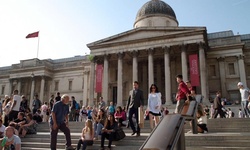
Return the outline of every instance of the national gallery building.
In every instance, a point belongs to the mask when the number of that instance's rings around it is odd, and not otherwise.
[[[179,26],[177,18],[173,9],[163,1],[157,0],[150,0],[141,7],[136,16],[133,29],[87,44],[90,51],[90,55],[53,60],[49,59],[41,60],[37,59],[21,60],[19,64],[14,64],[10,66],[0,68],[0,97],[3,98],[5,94],[10,94],[14,89],[18,89],[21,95],[26,95],[30,101],[35,94],[39,94],[41,101],[48,101],[51,95],[57,92],[64,93],[75,96],[77,101],[84,105],[94,105],[99,96],[103,97],[104,101],[112,101],[118,105],[125,106],[128,96],[129,91],[132,89],[134,81],[139,81],[139,87],[144,91],[145,104],[147,104],[147,97],[150,85],[155,83],[162,94],[162,98],[166,105],[172,105],[178,85],[175,76],[182,73],[184,81],[190,80],[192,85],[196,88],[196,93],[201,94],[204,98],[203,102],[208,102],[209,98],[214,98],[216,91],[220,90],[223,97],[233,101],[240,99],[240,94],[236,84],[240,81],[246,85],[250,85],[250,34],[240,35],[234,35],[233,31],[224,31],[213,33],[207,33],[206,27],[194,26]]]

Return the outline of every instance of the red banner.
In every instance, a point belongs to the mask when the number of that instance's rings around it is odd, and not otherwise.
[[[199,69],[198,58],[197,54],[192,54],[194,55],[189,55],[189,61],[190,67],[189,65],[190,69],[190,75],[191,85],[194,86],[200,86],[200,80]]]
[[[98,64],[96,67],[96,87],[95,85],[96,89],[95,88],[96,93],[101,93],[102,91],[102,83],[103,69],[103,65],[102,64]]]

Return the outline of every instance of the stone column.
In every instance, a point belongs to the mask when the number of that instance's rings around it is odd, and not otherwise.
[[[10,97],[13,92],[12,86],[13,80],[11,79],[9,79],[9,90],[8,94]]]
[[[103,80],[102,93],[103,99],[107,105],[108,103],[108,98],[109,84],[108,86],[109,82],[109,71],[108,73],[109,67],[109,63],[108,61],[110,56],[108,55],[104,55],[104,67],[103,76]]]
[[[94,106],[94,91],[95,77],[95,63],[93,59],[90,64],[90,73],[89,88],[89,96],[88,103],[90,106]]]
[[[34,97],[35,81],[35,79],[36,78],[32,77],[31,87],[30,100],[30,108],[32,108],[32,104]]]
[[[181,48],[181,56],[182,70],[183,81],[187,81],[188,79],[188,73],[187,58],[186,49],[186,45],[182,45]]]
[[[161,68],[162,70],[161,66],[161,62],[162,64],[161,60],[157,60],[155,61],[156,65],[156,81],[154,81],[157,85],[160,91],[162,90],[162,85],[161,81],[162,77],[161,75],[162,71]]]
[[[147,71],[147,63],[145,60],[142,64],[142,83],[138,83],[141,85],[139,85],[140,87],[139,88],[143,89],[144,96],[148,94],[144,94],[147,93],[148,89],[149,89],[148,85],[147,81],[148,83],[147,78],[147,74],[148,76]],[[146,96],[145,99],[147,98]]]
[[[199,55],[200,71],[200,76],[201,88],[201,92],[202,96],[204,96],[203,102],[205,102],[206,103],[208,99],[208,89],[207,84],[206,69],[206,61],[204,47],[204,43],[200,43],[199,46]]]
[[[40,93],[40,98],[41,102],[44,102],[44,91],[45,81],[45,77],[43,76],[41,76],[41,80]]]
[[[242,55],[238,55],[240,56],[237,56],[239,68],[240,77],[240,81],[244,84],[245,87],[247,87],[246,77],[245,66],[244,61],[244,57]]]
[[[21,79],[18,80],[18,85],[17,89],[19,93],[20,96],[21,92]]]
[[[153,58],[153,54],[154,50],[153,49],[149,49],[148,52],[148,90],[152,83],[153,85],[154,82],[154,69]]]
[[[138,56],[139,52],[138,51],[134,51],[132,52],[133,58],[133,81],[131,82],[138,81]]]
[[[226,78],[225,69],[221,69],[224,68],[225,68],[225,60],[224,62],[225,58],[223,57],[221,57],[217,59],[219,63],[219,68],[222,68],[220,69],[219,70],[220,75],[220,79],[221,91],[222,97],[227,97],[226,84]]]
[[[90,104],[87,103],[88,95],[89,97],[88,92],[88,86],[89,88],[88,84],[89,72],[91,71],[87,70],[84,70],[83,74],[84,72],[83,81],[84,79],[83,83],[84,81],[83,90],[83,105],[87,106]]]
[[[164,63],[165,71],[164,69],[165,73],[165,97],[166,103],[164,104],[169,105],[173,104],[172,103],[171,98],[172,100],[171,89],[171,75],[170,71],[171,73],[170,66],[170,56],[169,51],[170,53],[170,49],[169,47],[165,47],[164,50]]]
[[[123,78],[122,80],[123,74],[123,61],[124,53],[119,53],[117,54],[118,58],[118,74],[117,89],[117,106],[123,106],[122,102],[123,98]]]

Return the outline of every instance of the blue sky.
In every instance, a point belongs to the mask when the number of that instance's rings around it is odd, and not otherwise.
[[[33,32],[40,31],[39,51],[38,56],[39,59],[45,59],[49,58],[54,59],[69,57],[88,54],[89,50],[86,44],[129,30],[133,29],[133,26],[137,12],[148,0],[52,0],[0,0],[0,7],[0,66],[9,66],[12,64],[18,63],[22,60],[36,58],[37,54],[38,38],[25,39],[26,35]],[[208,33],[233,30],[234,34],[250,34],[250,0],[163,0],[172,7],[176,14],[180,26],[206,26]]]

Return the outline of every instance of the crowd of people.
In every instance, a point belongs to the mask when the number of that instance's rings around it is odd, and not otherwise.
[[[32,134],[36,133],[36,127],[39,122],[49,122],[50,126],[51,142],[51,150],[56,150],[58,129],[59,129],[65,134],[66,140],[66,149],[71,150],[76,149],[71,146],[71,137],[69,127],[69,121],[79,121],[85,123],[82,133],[77,145],[77,149],[82,148],[84,150],[89,145],[93,145],[94,141],[100,139],[101,141],[101,149],[104,149],[104,143],[105,139],[108,139],[108,149],[111,149],[111,144],[115,137],[115,131],[119,128],[124,127],[131,128],[132,132],[131,136],[140,136],[141,130],[141,119],[140,112],[144,112],[144,119],[149,119],[151,131],[156,127],[162,117],[169,114],[169,110],[165,107],[162,106],[162,96],[156,84],[152,84],[149,88],[149,91],[147,99],[148,102],[146,108],[144,105],[143,91],[139,89],[139,84],[136,80],[133,84],[133,89],[129,92],[127,106],[115,106],[111,101],[108,106],[101,96],[97,107],[87,106],[82,106],[76,101],[74,96],[70,96],[65,93],[62,97],[58,91],[55,98],[53,94],[48,102],[41,102],[36,94],[32,103],[32,108],[29,108],[28,100],[23,96],[18,96],[18,90],[14,90],[13,95],[11,96],[6,95],[0,110],[2,118],[0,118],[0,142],[4,140],[8,136],[8,140],[12,139],[12,141],[7,141],[4,146],[19,148],[21,144],[20,138],[24,137],[28,134]],[[206,125],[208,119],[220,117],[231,118],[235,116],[233,111],[229,108],[226,109],[223,104],[220,91],[218,91],[211,107],[205,106],[203,109],[202,102],[202,98],[197,95],[189,80],[186,82],[183,81],[182,75],[177,75],[176,80],[178,84],[178,90],[176,96],[177,105],[174,113],[180,113],[185,103],[189,101],[195,100],[199,102],[197,113],[198,133],[207,133],[208,129]],[[250,112],[248,108],[249,94],[249,90],[243,86],[243,83],[239,82],[237,85],[240,91],[242,99],[242,108],[239,109],[238,117],[241,118],[250,116]],[[12,135],[8,134],[10,130],[14,131]],[[10,135],[14,138],[9,138]],[[147,109],[143,111],[144,107]]]

